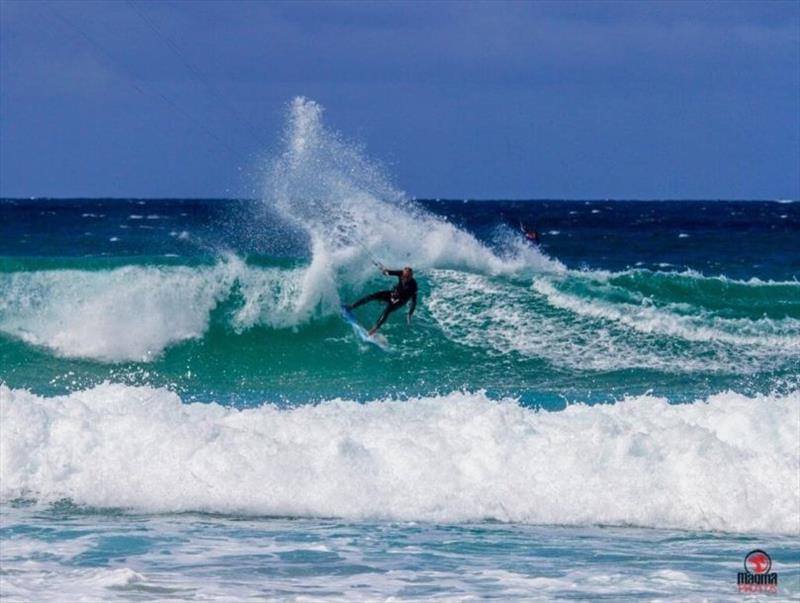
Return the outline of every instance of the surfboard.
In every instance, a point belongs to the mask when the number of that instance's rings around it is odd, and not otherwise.
[[[341,314],[343,318],[352,328],[356,336],[362,341],[376,346],[384,351],[391,351],[391,348],[386,340],[382,335],[377,333],[371,336],[365,328],[359,324],[354,315],[343,305],[341,308]]]

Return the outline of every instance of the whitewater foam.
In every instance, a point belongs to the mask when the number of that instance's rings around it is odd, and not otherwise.
[[[309,281],[318,281],[321,277],[308,267],[293,269],[249,266],[237,256],[229,255],[210,266],[131,266],[105,271],[49,270],[0,274],[0,332],[71,358],[86,358],[107,362],[137,361],[146,362],[156,359],[168,346],[188,340],[200,338],[207,332],[213,310],[236,290],[242,302],[229,317],[230,325],[239,333],[257,325],[281,328],[296,326],[322,313],[335,313],[340,303],[334,286],[333,295],[324,307],[318,299],[308,300]]]
[[[444,335],[454,343],[501,354],[513,353],[546,360],[556,366],[582,370],[618,370],[630,368],[649,368],[679,373],[696,372],[737,372],[790,366],[800,355],[800,321],[792,318],[770,319],[725,318],[730,308],[723,308],[717,314],[697,305],[664,303],[610,282],[626,273],[579,272],[570,270],[565,276],[536,275],[529,286],[488,276],[445,270],[431,271],[431,293],[427,300],[428,311]],[[570,286],[576,292],[562,291],[557,286]]]
[[[202,336],[207,329],[210,312],[230,289],[237,272],[241,272],[241,261],[226,261],[211,267],[154,267],[130,266],[108,271],[51,270],[0,274],[0,331],[35,345],[45,347],[63,356],[85,358],[114,362],[127,360],[150,361],[173,343]]]
[[[677,337],[689,341],[706,341],[721,342],[749,348],[759,347],[794,355],[800,353],[800,322],[790,318],[779,320],[764,318],[756,320],[734,319],[712,316],[698,308],[687,308],[694,311],[689,315],[682,314],[677,310],[687,310],[677,304],[656,308],[646,304],[614,303],[596,299],[585,299],[560,291],[553,282],[544,277],[534,280],[533,289],[545,297],[552,306],[570,311],[582,316],[607,320],[624,325],[642,333],[656,333]]]
[[[105,384],[69,395],[48,398],[0,385],[0,499],[31,497],[45,502],[68,498],[78,504],[162,512],[190,510],[275,515],[443,521],[487,519],[542,524],[613,524],[690,529],[800,533],[798,474],[800,467],[800,395],[747,397],[734,393],[721,393],[691,404],[675,405],[651,396],[631,397],[612,405],[573,405],[555,413],[522,408],[513,400],[492,401],[481,393],[455,393],[445,396],[363,404],[342,400],[285,410],[271,405],[242,411],[213,404],[184,404],[177,395],[163,389]]]

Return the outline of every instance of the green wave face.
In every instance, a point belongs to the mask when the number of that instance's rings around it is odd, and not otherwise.
[[[313,278],[313,265],[292,260],[246,262],[231,255],[224,259],[128,264],[99,260],[6,261],[0,274],[0,362],[5,383],[43,393],[70,392],[105,380],[171,386],[189,398],[254,404],[268,399],[290,403],[335,397],[369,399],[487,388],[492,393],[522,397],[524,402],[554,407],[571,399],[600,400],[648,391],[689,398],[726,388],[760,392],[795,387],[800,355],[800,284],[710,278],[691,272],[512,271],[505,274],[450,268],[430,268],[419,275],[421,302],[409,328],[401,311],[393,315],[383,330],[394,351],[387,353],[359,342],[337,313],[338,304],[392,282],[372,277],[360,280],[343,270],[333,284]],[[382,310],[379,303],[357,309],[361,323],[368,326]]]

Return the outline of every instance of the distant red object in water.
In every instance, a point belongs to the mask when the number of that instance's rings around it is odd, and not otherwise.
[[[535,230],[526,228],[520,221],[520,229],[523,234],[528,241],[533,244],[538,246],[540,243],[539,233]]]

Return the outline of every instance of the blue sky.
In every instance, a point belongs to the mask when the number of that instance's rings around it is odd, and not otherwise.
[[[252,196],[258,193],[262,159],[278,150],[287,103],[300,94],[322,103],[327,123],[384,163],[396,185],[414,197],[527,198],[800,198],[800,2],[432,3],[306,2],[24,2],[0,0],[0,196]]]

